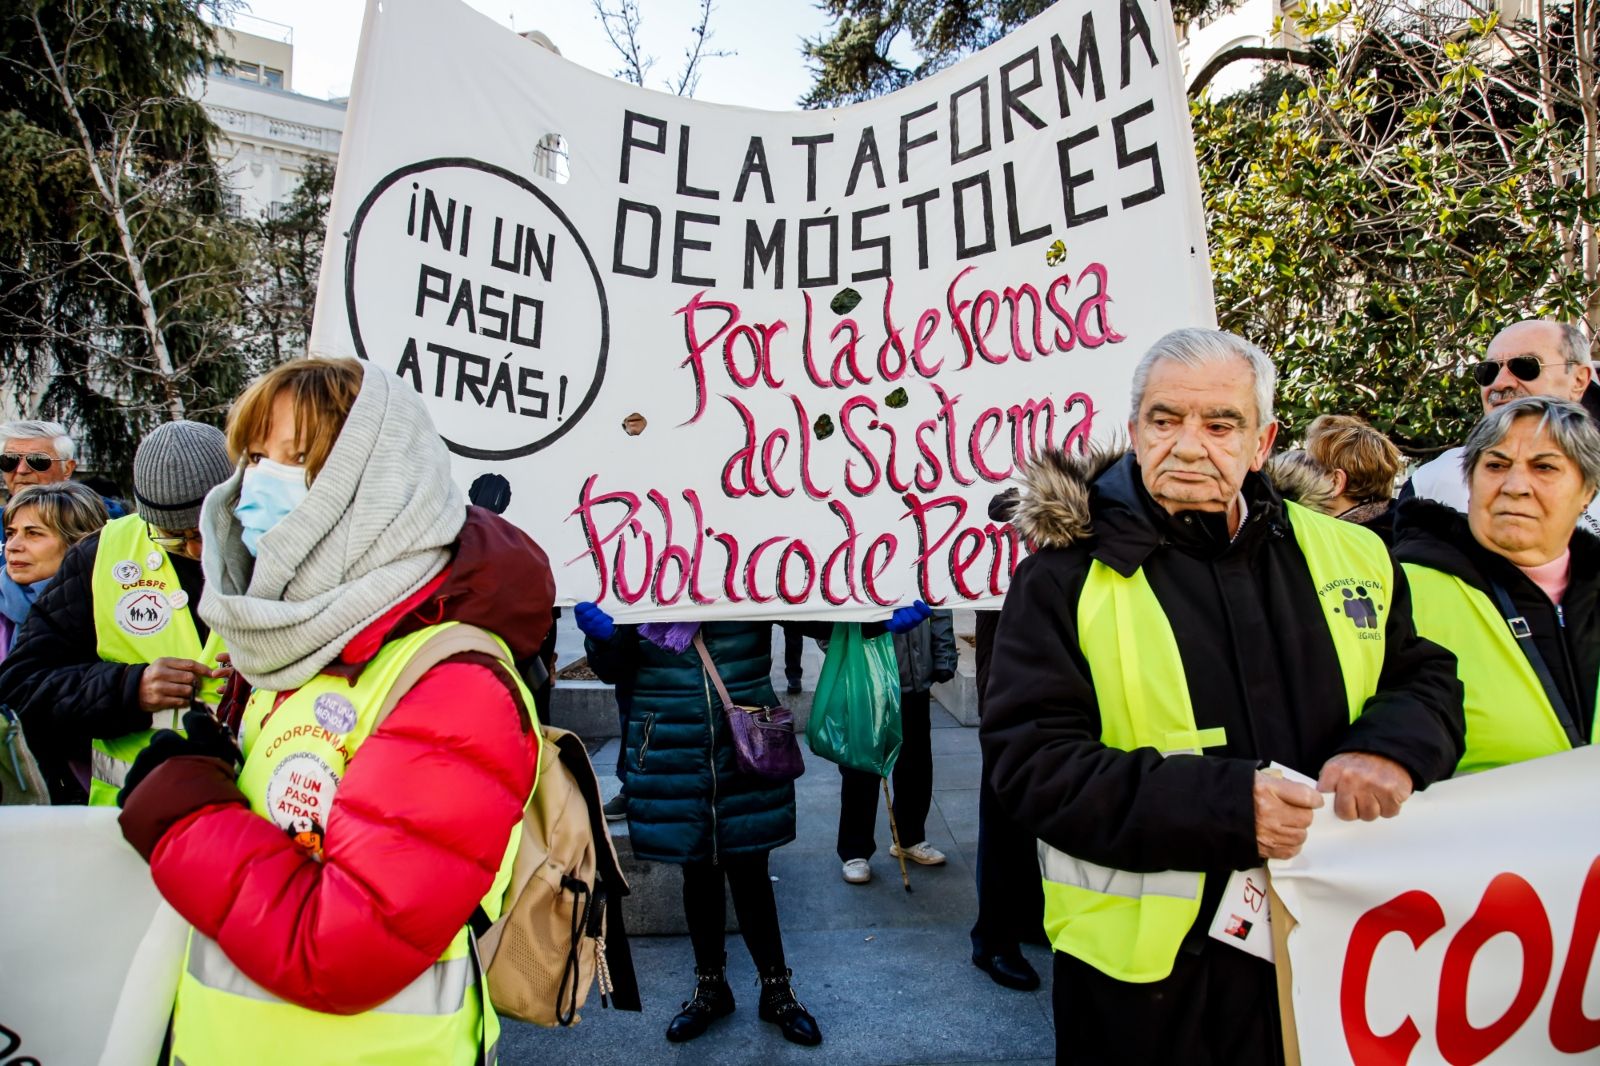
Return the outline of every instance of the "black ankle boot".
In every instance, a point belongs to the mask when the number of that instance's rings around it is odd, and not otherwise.
[[[702,970],[696,966],[696,986],[691,999],[683,1004],[683,1009],[669,1024],[665,1037],[671,1042],[686,1042],[701,1036],[713,1021],[731,1014],[735,1008],[734,996],[725,978],[724,968],[720,966],[713,970]]]
[[[822,1035],[815,1019],[796,998],[790,984],[791,970],[786,969],[761,976],[761,994],[758,1013],[761,1019],[778,1025],[785,1039],[796,1044],[814,1046],[822,1043]]]

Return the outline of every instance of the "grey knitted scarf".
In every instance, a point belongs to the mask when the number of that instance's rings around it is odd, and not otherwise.
[[[464,523],[466,502],[451,477],[449,456],[417,395],[396,378],[369,366],[344,427],[305,499],[259,541],[256,559],[245,550],[234,509],[240,494],[243,467],[206,497],[202,513],[204,588],[199,613],[224,642],[235,666],[255,687],[278,691],[302,686],[338,657],[344,646],[374,620],[437,575],[449,563],[449,550]]]

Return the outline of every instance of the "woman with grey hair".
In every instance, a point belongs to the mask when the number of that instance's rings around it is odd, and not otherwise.
[[[108,512],[100,497],[85,486],[71,481],[30,486],[18,492],[6,505],[3,515],[5,572],[22,591],[26,602],[20,614],[14,612],[9,603],[0,604],[0,661],[6,657],[14,631],[23,623],[31,606],[55,576],[68,549],[102,527],[108,520]]]
[[[1568,750],[1600,739],[1596,713],[1597,679],[1600,675],[1600,540],[1574,525],[1600,486],[1600,433],[1578,404],[1546,397],[1526,397],[1493,410],[1474,428],[1464,448],[1461,465],[1470,490],[1467,514],[1424,498],[1405,501],[1397,516],[1395,553],[1410,580],[1419,634],[1455,652],[1465,693],[1466,752],[1456,772],[1472,772]]]

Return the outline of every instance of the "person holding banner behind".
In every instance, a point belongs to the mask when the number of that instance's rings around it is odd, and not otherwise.
[[[1467,514],[1428,499],[1407,500],[1398,511],[1395,556],[1410,578],[1419,633],[1455,652],[1465,690],[1466,751],[1457,772],[1469,773],[1566,750],[1600,740],[1596,711],[1597,679],[1600,675],[1600,540],[1576,524],[1600,487],[1600,432],[1580,405],[1547,397],[1527,397],[1491,410],[1470,433],[1460,461],[1469,494]]]
[[[540,732],[529,692],[507,661],[534,654],[549,624],[554,585],[544,554],[521,531],[484,509],[469,506],[451,479],[450,458],[414,391],[390,374],[354,360],[301,359],[278,367],[251,385],[229,412],[228,443],[240,466],[206,501],[202,518],[208,583],[201,613],[227,641],[236,668],[253,686],[236,751],[214,721],[193,711],[188,738],[161,733],[135,763],[121,796],[123,835],[147,859],[160,894],[193,926],[178,986],[171,1041],[173,1060],[189,1065],[492,1063],[499,1026],[471,945],[474,912],[497,919],[514,859],[519,822],[536,782]]]
[[[772,621],[760,620],[619,624],[593,601],[575,605],[574,619],[584,634],[589,663],[601,679],[631,692],[623,734],[626,812],[634,857],[683,866],[682,902],[695,960],[695,990],[669,1024],[665,1037],[674,1044],[696,1039],[737,1006],[727,979],[724,943],[727,884],[743,938],[762,982],[757,1016],[778,1026],[786,1040],[803,1045],[821,1044],[821,1029],[793,992],[768,865],[771,851],[795,839],[795,793],[792,779],[780,780],[746,771],[738,762],[732,730],[717,693],[722,689],[739,706],[770,707],[778,703],[771,684]],[[929,608],[919,600],[914,607],[899,608],[886,626],[895,633],[910,630],[929,616]],[[797,631],[825,639],[833,629],[829,623],[791,623]],[[862,626],[866,635],[881,635],[885,626],[873,622]]]
[[[1275,439],[1272,364],[1256,345],[1226,332],[1184,328],[1159,339],[1134,370],[1130,422],[1131,454],[1081,457],[1045,452],[1030,466],[1013,522],[1035,550],[1014,573],[996,636],[979,734],[997,798],[1038,838],[1047,934],[1053,944],[1057,1057],[1060,1062],[1248,1066],[1281,1062],[1283,1050],[1261,860],[1298,854],[1324,790],[1342,819],[1393,817],[1412,791],[1449,775],[1462,751],[1461,691],[1451,653],[1416,635],[1408,586],[1377,535],[1286,501],[1260,472]]]

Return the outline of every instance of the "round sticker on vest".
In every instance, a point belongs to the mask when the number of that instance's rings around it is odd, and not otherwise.
[[[354,728],[357,718],[356,710],[350,700],[335,693],[326,693],[317,697],[313,706],[314,715],[318,723],[332,733],[341,734],[347,733]]]
[[[147,557],[146,562],[146,569],[152,572],[159,570],[163,562],[163,558],[159,552],[152,551]]]
[[[324,760],[308,752],[296,752],[285,757],[274,769],[266,789],[267,813],[280,828],[288,832],[296,832],[296,823],[313,823],[318,826],[326,826],[340,778]]]
[[[171,594],[169,601],[171,605],[174,609],[182,609],[187,606],[189,599],[188,594],[180,588]]]
[[[143,574],[143,569],[135,562],[130,559],[116,563],[112,570],[112,575],[118,583],[126,585],[139,580]]]
[[[115,615],[118,626],[131,635],[140,637],[153,635],[163,630],[170,620],[172,609],[167,597],[155,589],[135,589],[123,595],[116,606]]]

